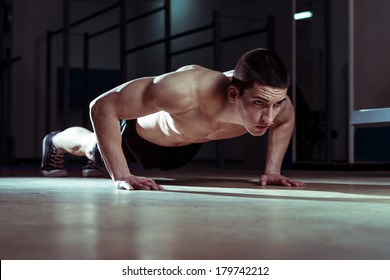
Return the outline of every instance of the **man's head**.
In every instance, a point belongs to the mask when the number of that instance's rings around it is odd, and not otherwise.
[[[229,101],[234,105],[236,113],[240,123],[246,128],[249,133],[255,136],[263,135],[274,122],[275,119],[284,109],[289,100],[287,96],[287,90],[290,84],[289,75],[287,70],[281,59],[274,53],[265,49],[255,49],[244,54],[239,60],[235,69],[232,80],[227,92]]]
[[[241,57],[237,63],[232,80],[232,84],[236,85],[240,90],[241,92],[246,89],[252,87],[256,83],[274,88],[285,89],[289,87],[290,83],[289,74],[283,62],[279,56],[268,50],[259,48],[247,52],[243,55]]]

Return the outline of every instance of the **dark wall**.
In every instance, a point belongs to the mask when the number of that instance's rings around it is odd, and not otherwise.
[[[390,107],[390,81],[389,77],[390,67],[390,34],[388,28],[390,25],[390,2],[385,0],[377,0],[369,1],[359,0],[354,2],[354,72],[355,76],[354,79],[355,83],[354,108],[355,110],[371,108],[377,108]]]
[[[359,0],[354,2],[353,14],[354,28],[354,49],[353,86],[354,90],[353,97],[353,110],[390,107],[390,81],[389,77],[390,69],[390,34],[387,27],[390,26],[390,2],[385,0],[377,0],[369,1]],[[390,162],[390,154],[387,148],[390,138],[388,127],[375,127],[371,128],[355,128],[354,133],[355,148],[354,150],[356,162]]]
[[[45,133],[46,113],[45,77],[46,65],[45,55],[46,45],[45,37],[47,30],[56,30],[62,26],[62,0],[47,0],[14,0],[14,42],[13,47],[14,53],[22,56],[22,60],[13,70],[12,121],[12,133],[15,139],[15,158],[40,158],[41,140]],[[223,16],[230,16],[223,19],[223,37],[265,26],[265,18],[269,15],[276,16],[276,49],[291,70],[292,66],[292,1],[218,0],[172,0],[172,34],[211,23],[213,10],[220,10]],[[90,67],[95,70],[119,70],[119,61],[118,32],[114,31],[91,41]],[[149,75],[162,74],[164,70],[163,46],[156,46],[127,57],[128,79]],[[82,37],[85,32],[93,32],[119,22],[119,11],[113,11],[97,19],[71,30],[70,67],[76,71],[82,67]],[[163,37],[163,13],[159,14],[128,26],[127,47],[135,46]],[[62,123],[57,92],[59,83],[57,74],[62,66],[62,36],[56,36],[53,40],[51,93],[52,99],[51,129],[61,129]],[[223,70],[232,69],[240,55],[247,50],[258,47],[266,47],[267,42],[265,35],[256,35],[223,45]],[[180,55],[172,59],[172,69],[188,64],[198,64],[212,68],[212,48],[205,48],[191,53]],[[71,1],[71,22],[81,18],[110,5],[116,1],[88,1]],[[163,5],[163,1],[127,1],[128,10],[126,14],[129,18]],[[206,31],[184,39],[178,40],[173,43],[174,50],[208,41],[212,38],[212,33]],[[246,157],[242,149],[242,139],[236,139],[227,144],[230,148],[227,156],[233,159],[242,159]],[[82,119],[82,111],[78,108],[71,109],[70,124],[79,125]],[[206,152],[200,154],[200,158],[207,159],[212,158],[214,146],[211,144]],[[109,89],[102,87],[101,93]]]

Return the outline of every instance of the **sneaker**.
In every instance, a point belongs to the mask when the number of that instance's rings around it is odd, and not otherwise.
[[[42,154],[41,171],[44,176],[49,177],[63,177],[68,175],[67,171],[64,167],[64,159],[65,151],[57,148],[53,145],[52,140],[53,136],[59,132],[57,130],[56,132],[52,132],[45,136],[43,140],[42,147]]]
[[[105,171],[103,171],[96,166],[91,160],[89,160],[86,165],[83,166],[82,173],[83,177],[107,177],[108,175],[109,174]]]

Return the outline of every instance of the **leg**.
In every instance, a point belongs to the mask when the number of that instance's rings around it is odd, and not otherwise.
[[[85,156],[90,160],[83,168],[83,176],[88,177],[97,177],[105,176],[105,173],[95,167],[92,161],[92,150],[96,142],[96,137],[94,133],[82,127],[72,127],[60,132],[50,132],[43,140],[41,170],[43,175],[49,177],[59,177],[69,175],[64,165],[64,156],[67,152],[73,155],[80,156]]]
[[[80,127],[72,127],[65,130],[54,135],[52,139],[53,145],[57,148],[65,151],[73,155],[80,156],[85,156],[89,159],[92,159],[92,149],[96,142],[96,137],[94,133],[84,128]]]

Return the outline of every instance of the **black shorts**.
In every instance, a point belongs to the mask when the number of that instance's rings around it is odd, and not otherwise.
[[[203,145],[201,143],[189,144],[190,145],[171,147],[159,146],[148,141],[139,136],[136,129],[136,119],[132,120],[122,120],[121,123],[122,145],[122,149],[126,158],[128,165],[133,167],[135,163],[146,169],[150,169],[157,168],[163,170],[167,170],[176,169],[182,167],[191,161]],[[93,154],[93,158],[92,160],[97,167],[102,170],[106,170],[104,163],[97,145],[95,145],[92,150]]]

